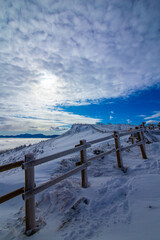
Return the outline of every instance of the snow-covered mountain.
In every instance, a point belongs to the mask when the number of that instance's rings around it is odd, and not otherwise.
[[[40,230],[29,239],[44,239],[69,240],[91,239],[96,240],[108,239],[113,240],[118,239],[129,240],[136,239],[159,240],[160,230],[159,226],[160,204],[160,193],[159,189],[160,181],[160,135],[158,131],[147,131],[145,134],[146,141],[150,144],[146,144],[147,160],[142,159],[139,147],[136,147],[122,153],[124,166],[128,168],[125,174],[117,168],[116,155],[114,152],[102,159],[98,157],[88,168],[88,178],[90,186],[86,189],[81,188],[81,178],[79,173],[36,195],[36,214],[37,220]],[[89,141],[106,136],[111,135],[114,130],[124,131],[135,127],[127,124],[107,125],[74,124],[69,131],[56,138],[45,141],[26,147],[14,149],[0,155],[0,161],[1,165],[24,159],[24,155],[30,152],[35,153],[35,158],[39,158],[53,154],[74,147],[82,139]],[[0,205],[0,239],[28,239],[24,234],[25,222],[24,202],[20,196]],[[35,177],[37,185],[44,183],[48,180],[60,175],[75,167],[75,163],[79,160],[79,153],[75,153],[59,159],[35,167]],[[2,173],[0,177],[0,184],[1,196],[20,187],[24,186],[24,170],[18,168]],[[87,156],[89,157],[94,155],[95,150],[106,151],[114,147],[114,140],[113,139],[93,145],[87,150]],[[121,145],[128,145],[128,136],[122,138]]]
[[[73,124],[70,130],[65,133],[64,135],[71,134],[79,133],[82,132],[90,130],[96,130],[102,133],[109,133],[115,131],[122,131],[129,130],[131,128],[135,129],[135,125],[125,124],[114,124],[116,125],[108,124],[109,125],[101,124]]]

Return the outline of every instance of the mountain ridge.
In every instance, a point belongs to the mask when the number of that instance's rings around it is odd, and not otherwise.
[[[54,138],[60,136],[58,135],[51,135],[37,134],[30,134],[24,133],[26,134],[12,135],[0,135],[0,138]]]

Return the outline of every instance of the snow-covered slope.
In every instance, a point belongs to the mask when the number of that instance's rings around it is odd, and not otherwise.
[[[125,131],[131,129],[129,128],[133,128],[134,130],[135,126],[136,125],[126,124],[118,124],[114,125],[110,124],[107,125],[103,124],[96,124],[98,125],[93,125],[93,127],[100,130],[101,131],[105,132],[120,131]]]
[[[151,144],[146,144],[147,160],[142,159],[139,146],[122,153],[124,165],[129,168],[125,174],[117,168],[115,152],[108,155],[103,159],[99,158],[92,163],[88,170],[89,188],[85,189],[81,188],[80,181],[80,173],[77,174],[65,180],[41,193],[36,195],[36,214],[37,220],[40,230],[34,235],[29,238],[33,240],[38,239],[43,239],[70,240],[90,239],[95,240],[109,239],[112,240],[120,239],[127,240],[143,239],[151,240],[149,239],[159,240],[160,230],[159,226],[160,204],[160,193],[159,189],[160,181],[160,149],[159,134],[150,131]],[[92,125],[78,125],[76,124],[67,132],[57,138],[48,140],[25,148],[9,151],[0,155],[0,161],[1,165],[23,159],[26,153],[33,152],[36,158],[46,156],[74,147],[82,138],[88,141],[110,135],[108,126]],[[25,223],[24,218],[24,202],[20,196],[0,205],[0,239],[29,239],[24,234]],[[36,184],[38,185],[50,179],[62,174],[75,167],[75,163],[79,160],[79,152],[54,161],[35,167],[36,173]],[[20,168],[2,173],[0,177],[0,185],[1,195],[23,186],[24,186],[24,171]],[[112,149],[115,141],[112,140],[93,145],[87,151],[88,156],[94,155],[94,150],[98,149],[102,151]],[[112,131],[119,129],[124,130],[132,127],[125,125],[116,126],[112,125]],[[128,137],[122,137],[122,145],[128,145]],[[155,136],[158,141],[153,141]]]

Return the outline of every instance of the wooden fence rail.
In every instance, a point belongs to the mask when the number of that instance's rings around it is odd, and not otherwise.
[[[99,156],[96,156],[92,157],[87,160],[89,162],[97,159],[98,158],[104,157],[105,156],[111,153],[116,151],[116,149],[114,148],[106,152],[99,154],[97,155]]]
[[[131,145],[123,147],[120,148],[121,151],[124,151],[132,148],[136,146],[138,146],[144,143],[144,141],[140,141],[140,142],[135,143]]]
[[[23,162],[24,161],[18,161],[13,163],[12,163],[0,166],[0,172],[6,171],[14,168],[21,167]]]
[[[23,199],[25,200],[26,230],[26,234],[30,235],[37,231],[35,216],[35,195],[52,186],[80,171],[81,171],[81,185],[84,189],[88,187],[88,182],[87,167],[91,164],[91,160],[92,161],[105,156],[113,152],[116,152],[117,164],[120,169],[125,172],[125,167],[123,166],[122,155],[122,151],[132,148],[136,146],[140,146],[141,153],[143,158],[145,159],[147,158],[146,154],[144,136],[143,128],[136,128],[135,130],[131,130],[127,132],[121,133],[115,131],[112,135],[102,138],[97,139],[87,142],[85,140],[81,140],[80,143],[73,148],[42,158],[38,159],[34,159],[34,154],[29,154],[25,155],[25,160],[1,166],[0,167],[0,172],[9,170],[13,168],[22,166],[25,171],[25,188],[20,188],[12,192],[0,197],[0,203],[7,201],[12,198],[22,194]],[[77,153],[75,152],[80,152],[80,162],[76,163],[77,167],[60,176],[50,180],[44,183],[39,186],[35,187],[34,167],[40,164],[46,163],[46,162],[57,159],[70,154]],[[109,140],[113,138],[116,147],[108,151],[92,157],[87,159],[87,154],[86,149],[90,147],[93,144]],[[132,141],[132,145],[122,147],[120,142],[120,138],[131,134],[131,138],[136,135],[137,142]]]
[[[76,168],[69,171],[61,176],[60,176],[45,183],[40,185],[41,186],[36,187],[31,190],[25,191],[25,192],[22,197],[23,197],[24,200],[26,200],[32,197],[36,194],[37,194],[50,187],[71,176],[82,170],[83,170],[90,165],[89,163],[85,163],[81,165],[82,166],[76,167]]]
[[[24,193],[24,187],[22,187],[9,193],[0,197],[0,203],[3,203],[15,197]]]
[[[83,150],[90,147],[91,146],[88,142],[87,144],[74,148],[67,150],[66,150],[62,152],[57,153],[43,158],[34,160],[27,162],[23,163],[22,166],[23,169],[28,169],[26,168],[31,167],[39,165],[45,163],[49,161],[51,161],[64,156],[75,153],[76,152]]]
[[[105,141],[112,139],[114,139],[114,135],[112,133],[112,135],[102,138],[97,139],[95,140],[89,141],[90,144],[94,144]]]
[[[22,194],[23,192],[24,194],[24,187],[22,187],[20,188],[15,190],[0,197],[0,204],[5,202],[15,197],[17,197],[17,196]],[[2,172],[10,170],[14,168],[16,168],[21,167],[24,161],[18,161],[13,163],[7,164],[0,166],[0,172]]]

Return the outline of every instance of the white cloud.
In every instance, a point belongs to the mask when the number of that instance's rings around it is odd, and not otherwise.
[[[64,116],[65,118],[64,122],[70,123],[74,121],[89,120],[84,117],[61,113],[57,114],[57,112],[51,114],[48,109],[60,104],[67,105],[81,105],[89,104],[87,100],[98,102],[101,98],[114,98],[122,96],[127,96],[133,92],[140,89],[145,89],[159,83],[160,76],[159,61],[160,63],[159,24],[160,17],[159,13],[160,3],[158,0],[148,1],[115,0],[109,1],[74,1],[70,0],[64,1],[41,0],[29,1],[20,0],[22,1],[0,0],[0,17],[1,25],[0,52],[1,56],[0,63],[1,79],[0,100],[3,117],[7,111],[10,118],[17,112],[25,116],[47,116],[54,121],[54,116],[61,121]],[[89,119],[90,122],[99,121],[98,119]]]
[[[150,116],[144,118],[145,120],[157,118],[158,119],[160,119],[160,112],[154,112],[154,114]]]
[[[153,120],[149,120],[145,122],[147,123],[145,124],[155,124],[159,122],[160,121]]]
[[[15,113],[15,115],[9,114],[9,112],[6,116],[4,112],[4,116],[6,117],[0,118],[1,123],[0,128],[1,134],[6,131],[11,132],[27,131],[34,132],[34,131],[39,132],[45,132],[50,133],[50,131],[54,132],[58,132],[60,133],[65,131],[69,128],[64,126],[76,123],[86,123],[95,124],[95,123],[100,121],[101,119],[86,117],[66,112],[53,110],[52,113],[50,110],[46,110],[42,111],[35,110],[29,113],[32,115],[28,117],[27,112],[24,112],[24,116],[19,112]]]
[[[113,116],[110,115],[109,119],[110,117],[110,120],[113,119]]]
[[[158,111],[154,111],[152,115],[144,118],[146,121],[147,119],[146,123],[149,124],[156,123],[160,122],[160,112]]]
[[[126,120],[128,123],[129,124],[133,122],[129,119]]]

